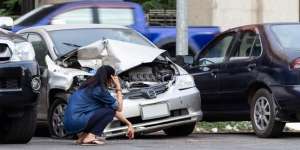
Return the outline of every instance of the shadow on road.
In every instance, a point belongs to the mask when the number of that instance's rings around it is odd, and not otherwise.
[[[44,126],[39,126],[36,128],[35,135],[37,137],[50,137],[50,136],[49,132],[48,127]]]

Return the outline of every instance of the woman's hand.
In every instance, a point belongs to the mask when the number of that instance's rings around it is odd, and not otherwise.
[[[120,80],[119,80],[118,76],[115,76],[111,75],[111,76],[113,83],[114,84],[116,89],[121,90]]]
[[[135,132],[131,122],[127,120],[122,112],[120,112],[116,111],[116,113],[115,117],[120,121],[124,123],[128,126],[127,134],[126,134],[129,139],[133,139],[134,137],[134,132]]]
[[[128,125],[127,137],[130,139],[134,139],[134,133],[135,131],[132,125],[130,125],[132,124]]]

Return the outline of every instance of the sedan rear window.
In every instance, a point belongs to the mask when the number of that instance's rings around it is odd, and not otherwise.
[[[287,49],[293,49],[300,50],[300,41],[299,43],[300,35],[300,25],[296,24],[291,24],[289,25],[273,25],[271,28],[271,29],[275,35],[275,36],[278,40],[282,47],[286,48]]]

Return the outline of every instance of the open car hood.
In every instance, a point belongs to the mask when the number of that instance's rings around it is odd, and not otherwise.
[[[157,48],[126,42],[108,39],[104,40],[100,40],[86,46],[81,47],[76,50],[70,57],[76,55],[77,59],[78,59],[79,63],[83,62],[88,65],[89,61],[96,60],[100,61],[99,66],[104,65],[109,65],[115,68],[118,74],[127,70],[137,66],[143,63],[147,63],[151,62],[165,51]]]

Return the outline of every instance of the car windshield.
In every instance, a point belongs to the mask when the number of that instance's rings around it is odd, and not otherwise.
[[[282,47],[283,47],[287,49],[291,49],[300,50],[300,41],[299,43],[300,35],[300,25],[298,24],[291,24],[289,25],[273,25],[271,28],[271,29],[275,35]]]
[[[49,31],[49,33],[52,39],[55,46],[55,50],[58,57],[60,57],[66,54],[79,47],[88,45],[99,40],[107,39],[111,39],[138,44],[147,46],[156,47],[151,43],[149,42],[143,37],[136,32],[130,29],[119,29],[101,28],[103,29],[95,28],[88,28],[82,29],[73,29],[61,30]]]

